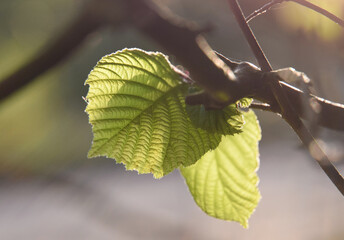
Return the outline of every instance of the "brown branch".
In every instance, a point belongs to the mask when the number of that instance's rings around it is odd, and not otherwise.
[[[311,155],[318,163],[323,170],[344,197],[344,179],[342,175],[341,175],[320,146],[317,141],[303,123],[296,112],[293,105],[290,103],[289,99],[286,94],[279,82],[275,79],[271,79],[267,81],[270,85],[276,99],[281,107],[282,111],[282,116],[293,129],[296,133],[304,145],[308,148]]]
[[[344,104],[335,103],[330,101],[308,93],[306,93],[292,86],[285,82],[279,82],[283,89],[298,116],[299,116],[306,120],[311,121],[315,120],[307,112],[314,111],[309,104],[304,104],[304,99],[314,99],[315,103],[319,108],[320,110],[317,114],[317,122],[320,126],[339,131],[344,131]],[[277,106],[276,109],[276,101],[273,96],[272,90],[266,87],[266,80],[263,75],[271,77],[277,81],[279,80],[274,73],[263,73],[256,67],[252,64],[248,64],[245,62],[238,62],[232,61],[221,54],[217,53],[220,59],[224,61],[227,65],[231,67],[242,87],[247,89],[247,96],[254,98],[275,107],[273,107],[272,112],[281,113],[281,109]]]
[[[284,118],[297,134],[302,142],[308,148],[311,155],[317,162],[333,183],[341,193],[344,196],[344,179],[334,166],[318,144],[312,135],[305,126],[299,117],[289,100],[280,82],[276,78],[272,78],[270,73],[266,79],[267,83],[271,90],[280,107],[282,117]],[[229,0],[229,3],[239,25],[241,29],[244,33],[246,38],[250,45],[259,46],[259,45],[255,37],[247,23],[237,1],[238,0]],[[251,47],[256,57],[262,55],[264,55],[261,49],[256,47]],[[270,66],[265,65],[267,69],[263,72],[272,70]],[[266,60],[267,64],[269,62]]]
[[[317,121],[320,126],[339,131],[344,131],[344,105],[342,104],[332,102],[314,95],[310,94],[308,99],[312,97],[316,102],[319,107],[320,111],[317,116]],[[304,105],[305,93],[298,89],[284,82],[280,82],[283,89],[293,107],[295,112],[301,117],[306,120],[311,121],[315,119],[309,119],[310,115],[305,113],[310,112],[304,107],[312,107],[308,104]],[[311,112],[315,110],[310,109]]]
[[[321,110],[320,114],[317,115],[318,119],[317,120],[319,125],[330,129],[344,131],[344,122],[339,119],[344,119],[344,105],[332,102],[322,98],[312,95],[310,96],[315,99]],[[314,10],[330,19],[343,27],[343,20],[323,9],[307,1],[301,0],[274,0],[264,5],[264,6],[250,14],[245,20],[247,22],[251,20],[255,17],[265,12],[275,5],[283,2],[290,1],[297,3]],[[309,116],[306,115],[307,110],[303,109],[303,105],[304,93],[298,89],[291,86],[285,83],[281,83],[283,88],[287,95],[290,101],[298,115],[304,119],[312,121],[312,119],[308,119]]]

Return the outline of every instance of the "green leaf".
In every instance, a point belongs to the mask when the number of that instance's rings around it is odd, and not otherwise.
[[[88,155],[89,157],[104,156],[114,158],[119,163],[123,163],[128,170],[136,170],[140,173],[153,173],[154,177],[159,178],[167,174],[180,166],[188,166],[194,163],[210,150],[217,147],[223,134],[232,134],[240,132],[243,122],[242,117],[234,105],[229,106],[224,110],[233,114],[224,118],[218,118],[216,123],[221,132],[211,133],[208,128],[203,129],[196,126],[190,119],[190,114],[186,112],[184,100],[188,85],[182,82],[178,74],[174,71],[172,66],[164,55],[160,53],[146,52],[136,49],[124,49],[113,54],[103,57],[91,72],[86,82],[90,86],[86,99],[88,103],[86,111],[89,115],[89,120],[93,127],[93,143]]]
[[[241,133],[233,135],[223,136],[220,145],[214,150],[209,152],[193,165],[185,168],[181,168],[181,172],[185,179],[191,193],[195,201],[201,209],[211,216],[225,220],[236,221],[246,228],[248,225],[248,219],[256,207],[260,198],[260,194],[257,187],[258,179],[256,172],[259,165],[258,142],[261,136],[260,129],[255,114],[251,111],[244,113],[245,123]]]

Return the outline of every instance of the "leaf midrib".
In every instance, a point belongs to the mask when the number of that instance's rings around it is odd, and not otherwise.
[[[105,142],[95,150],[94,150],[92,155],[95,156],[99,156],[99,155],[96,154],[107,144],[114,139],[114,138],[120,131],[124,129],[139,117],[140,117],[141,114],[149,109],[159,102],[165,97],[166,97],[170,94],[183,88],[184,87],[186,87],[186,84],[181,82],[180,85],[176,85],[176,87],[172,88],[159,97],[144,109],[135,117],[129,122],[120,130],[114,134]],[[103,156],[103,155],[100,154],[100,156]]]

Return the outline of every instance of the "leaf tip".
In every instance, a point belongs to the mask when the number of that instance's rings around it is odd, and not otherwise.
[[[100,154],[99,154],[95,151],[93,147],[93,143],[92,142],[92,146],[87,155],[87,158],[94,158],[100,156]]]

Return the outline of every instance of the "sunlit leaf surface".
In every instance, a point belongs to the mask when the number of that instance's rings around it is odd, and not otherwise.
[[[234,105],[229,106],[220,112],[204,112],[201,106],[194,107],[192,111],[186,111],[184,99],[188,85],[181,82],[181,78],[173,69],[166,57],[160,53],[145,52],[137,49],[126,49],[102,58],[90,74],[86,82],[90,87],[86,99],[88,103],[86,111],[89,115],[89,120],[93,127],[94,140],[88,157],[103,156],[114,158],[118,163],[122,163],[130,170],[136,170],[140,173],[152,173],[156,178],[160,178],[180,166],[187,166],[193,164],[211,149],[216,148],[221,140],[221,135],[239,133],[244,119]],[[199,117],[205,120],[198,125],[194,120]]]
[[[239,134],[223,136],[220,144],[216,149],[205,154],[198,162],[191,166],[185,168],[181,168],[181,172],[185,179],[190,191],[193,196],[195,201],[203,211],[212,216],[220,219],[236,221],[245,227],[248,227],[248,219],[256,207],[260,198],[260,194],[257,187],[258,179],[256,173],[259,163],[258,142],[261,136],[260,129],[255,114],[251,111],[244,114],[245,120],[243,131]]]

